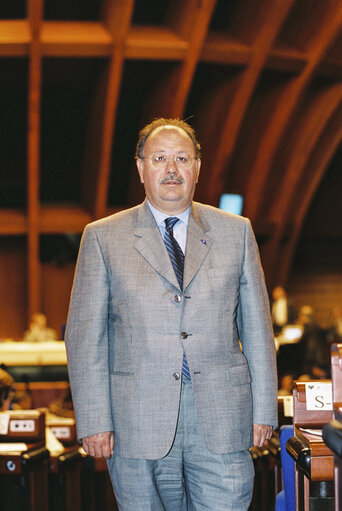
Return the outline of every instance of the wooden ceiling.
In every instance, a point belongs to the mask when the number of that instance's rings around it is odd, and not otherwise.
[[[222,192],[238,192],[244,196],[244,215],[250,217],[255,227],[268,283],[286,282],[297,243],[309,208],[342,138],[342,2],[338,0],[19,0],[2,0],[0,8],[1,137],[0,180],[0,236],[25,236],[27,243],[27,291],[29,312],[39,310],[41,298],[39,246],[44,235],[81,232],[87,222],[135,204],[143,199],[144,193],[138,180],[133,157],[138,130],[156,116],[187,118],[196,130],[203,149],[201,177],[195,199],[217,206]]]

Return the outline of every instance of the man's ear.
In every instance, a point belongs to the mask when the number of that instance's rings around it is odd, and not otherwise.
[[[199,176],[200,172],[201,165],[201,161],[202,160],[198,159],[196,161],[196,175],[197,173],[196,179],[196,183],[198,183]]]
[[[143,172],[143,166],[144,166],[143,162],[144,161],[139,158],[137,158],[136,163],[141,183],[144,183]]]

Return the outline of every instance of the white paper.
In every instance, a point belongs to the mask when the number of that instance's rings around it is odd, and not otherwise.
[[[15,418],[15,419],[24,417],[23,418],[25,419],[30,418],[39,418],[40,414],[40,411],[38,410],[28,410],[24,409],[26,410],[10,410],[7,412],[10,416],[11,418]]]
[[[65,449],[64,448],[63,444],[57,439],[53,433],[50,428],[46,427],[46,446],[52,456],[58,456],[63,453]]]
[[[287,417],[293,417],[293,396],[291,395],[287,396],[283,396],[284,416]]]
[[[305,433],[307,433],[316,436],[322,437],[322,429],[315,429],[299,428],[299,429]]]
[[[305,382],[306,400],[306,409],[312,411],[333,410],[332,397],[332,386],[331,382]]]
[[[9,421],[10,417],[8,413],[0,413],[0,434],[2,435],[6,435],[8,432]]]
[[[27,445],[24,443],[0,443],[0,453],[15,452],[22,452],[27,450]]]

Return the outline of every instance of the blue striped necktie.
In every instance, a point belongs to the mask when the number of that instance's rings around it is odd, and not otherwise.
[[[184,259],[184,254],[173,234],[173,229],[175,225],[179,220],[177,217],[170,217],[165,219],[165,224],[166,226],[164,238],[164,242],[173,266],[180,287],[183,291],[183,281]],[[191,379],[190,372],[185,353],[184,351],[183,356],[182,372],[187,378]]]

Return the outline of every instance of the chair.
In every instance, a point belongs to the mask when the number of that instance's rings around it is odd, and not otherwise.
[[[326,424],[323,428],[323,437],[326,443],[334,453],[334,466],[335,506],[335,510],[340,511],[342,507],[342,343],[337,344],[332,344],[331,349],[331,366],[332,382],[333,404],[334,420]]]
[[[275,511],[295,511],[295,463],[286,450],[286,444],[288,439],[294,435],[294,429],[292,425],[285,425],[280,428],[280,437],[279,435],[281,461],[282,469],[283,489],[276,497]]]

